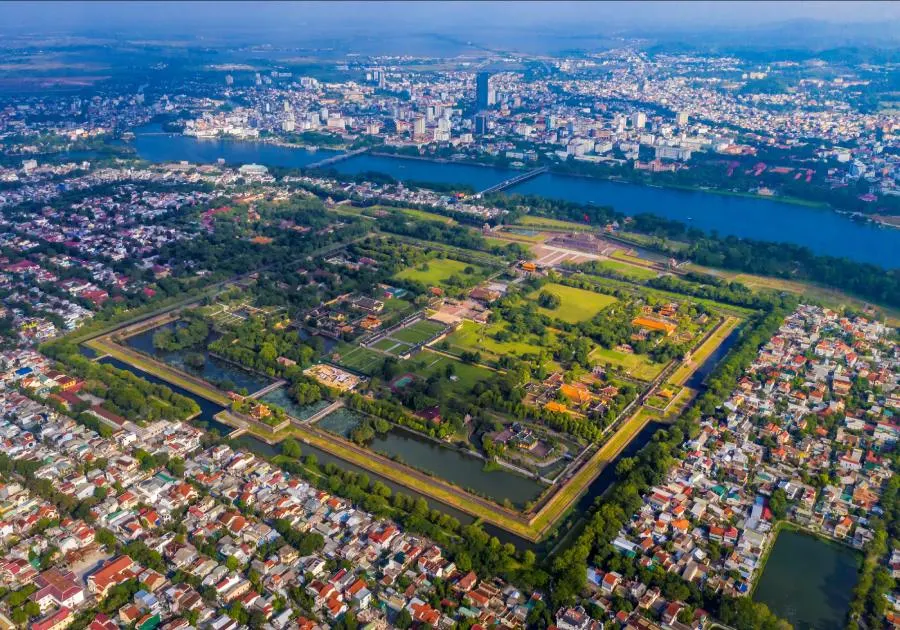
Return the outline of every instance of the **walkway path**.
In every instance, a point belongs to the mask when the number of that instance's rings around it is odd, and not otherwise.
[[[304,420],[302,420],[292,417],[292,423],[296,425],[313,424],[317,422],[326,416],[344,407],[345,404],[343,399],[339,399]]]

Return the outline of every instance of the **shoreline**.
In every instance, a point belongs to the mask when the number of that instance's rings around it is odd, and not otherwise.
[[[549,168],[548,173],[560,176],[582,178],[597,181],[668,190],[676,190],[772,202],[833,212],[846,217],[879,226],[900,229],[900,218],[896,224],[879,217],[888,215],[867,214],[856,211],[836,208],[825,202],[818,202],[790,196],[767,195],[717,188],[692,185],[666,184],[633,182],[626,179],[614,177],[605,177],[584,173],[575,173],[555,168],[557,163],[543,164]],[[187,137],[200,141],[206,140],[265,144],[283,148],[301,150],[309,152],[322,151],[332,152],[339,155],[350,150],[350,145],[327,146],[296,144],[276,138],[254,138],[244,139],[231,136],[201,137],[169,132],[150,133],[135,135],[162,135]],[[528,170],[507,166],[499,166],[469,159],[459,160],[435,157],[406,155],[378,150],[370,150],[369,154],[375,157],[467,166],[472,166],[500,171],[518,172]],[[427,184],[429,180],[421,180]]]
[[[851,219],[880,226],[900,229],[900,216],[895,224],[880,217],[891,215],[870,215],[860,212],[836,208],[825,202],[818,202],[790,196],[762,195],[756,193],[736,191],[720,188],[673,184],[658,184],[634,182],[615,177],[604,177],[583,173],[575,173],[555,169],[553,164],[547,164],[549,174],[565,177],[571,177],[641,187],[675,190],[686,192],[703,193],[762,201],[769,201],[789,205],[833,212]],[[426,162],[437,164],[449,164],[487,168],[502,171],[518,172],[527,170],[508,166],[504,167],[471,160],[456,160],[423,156],[415,156],[379,151],[371,151],[370,156]]]

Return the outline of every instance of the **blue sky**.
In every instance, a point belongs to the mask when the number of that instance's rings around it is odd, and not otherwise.
[[[107,28],[136,32],[169,28],[207,33],[230,30],[313,29],[338,33],[363,28],[397,32],[481,30],[490,27],[531,29],[535,28],[609,30],[645,27],[649,28],[740,27],[798,19],[813,19],[834,22],[880,22],[900,20],[900,2],[840,2],[822,1],[800,2],[725,2],[300,2],[7,2],[3,4],[4,23],[8,27],[39,31],[77,30]]]

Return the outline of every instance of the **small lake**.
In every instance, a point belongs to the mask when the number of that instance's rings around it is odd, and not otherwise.
[[[235,387],[223,387],[223,389],[246,389],[251,395],[274,381],[247,371],[229,362],[214,357],[206,350],[206,346],[218,336],[212,331],[206,341],[194,349],[190,348],[173,351],[164,351],[156,349],[153,344],[153,337],[156,332],[165,329],[172,329],[177,323],[170,323],[140,333],[126,339],[124,343],[128,346],[151,356],[167,364],[216,384],[231,382]],[[186,364],[185,358],[191,353],[204,355],[205,359],[204,365],[198,369]]]
[[[786,530],[779,533],[753,596],[754,600],[764,603],[778,616],[790,622],[795,630],[842,630],[845,626],[853,589],[857,583],[860,555],[853,550],[817,538],[810,535]]]
[[[420,436],[401,427],[394,427],[386,435],[377,435],[368,446],[372,450],[388,457],[394,458],[412,467],[432,474],[464,489],[470,489],[499,503],[508,498],[516,508],[521,508],[529,501],[536,499],[545,488],[542,484],[506,470],[484,471],[484,461]],[[340,409],[320,420],[317,424],[320,428],[347,438],[364,417],[353,410]]]

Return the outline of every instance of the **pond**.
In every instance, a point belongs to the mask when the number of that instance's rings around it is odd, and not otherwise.
[[[260,397],[260,401],[270,403],[283,409],[291,416],[300,420],[305,420],[327,407],[331,402],[327,400],[322,400],[306,405],[299,405],[295,402],[291,398],[286,387],[280,387]]]
[[[521,509],[528,502],[537,498],[544,489],[543,485],[533,480],[503,469],[488,472],[484,470],[485,461],[420,436],[413,432],[400,427],[395,427],[385,435],[377,435],[368,446],[374,451],[402,462],[412,467],[432,474],[464,489],[471,489],[476,493],[498,502],[508,499],[515,506]],[[320,428],[345,437],[359,424],[363,416],[349,409],[340,409],[320,420],[317,424]]]
[[[165,329],[171,329],[176,323],[171,323],[147,330],[126,339],[124,343],[130,347],[152,356],[167,364],[216,384],[221,384],[229,381],[235,386],[223,389],[246,389],[250,394],[263,388],[274,381],[245,370],[233,364],[210,355],[205,346],[216,338],[216,333],[212,332],[205,342],[197,347],[173,351],[164,351],[156,349],[153,344],[153,337],[156,332]],[[190,354],[201,354],[206,358],[203,366],[199,368],[187,365],[185,359]]]
[[[791,623],[795,630],[840,630],[844,628],[853,590],[857,582],[860,556],[856,551],[810,535],[786,530],[779,533],[752,598],[766,604],[775,614]]]

